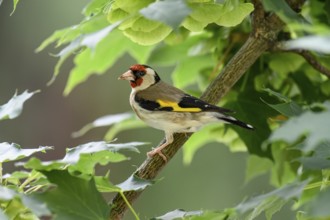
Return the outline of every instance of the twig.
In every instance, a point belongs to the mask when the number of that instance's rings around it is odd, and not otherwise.
[[[316,70],[322,74],[330,78],[330,69],[327,68],[319,62],[311,52],[304,50],[298,49],[295,49],[291,50],[283,50],[286,52],[292,52],[300,55]]]
[[[313,54],[309,51],[301,49],[291,49],[287,48],[285,42],[277,42],[271,49],[270,47],[270,51],[281,52],[288,52],[295,53],[301,56],[316,70],[327,77],[330,78],[330,69],[329,69],[320,63]]]
[[[262,54],[274,44],[277,38],[278,33],[284,26],[283,22],[274,14],[269,14],[265,13],[260,0],[254,0],[255,10],[253,14],[253,30],[248,39],[236,54],[232,58],[210,85],[204,93],[201,98],[213,104],[217,103],[230,89]],[[149,180],[154,179],[166,164],[162,158],[158,156],[151,158],[147,158],[134,174],[140,178]],[[173,143],[165,148],[163,151],[169,161],[189,138],[191,134],[175,134]],[[109,218],[113,220],[118,220],[122,218],[128,207],[120,194],[117,194],[113,200],[111,213]],[[138,198],[143,191],[130,191],[124,193],[129,203],[132,204],[134,200]],[[297,0],[301,2],[302,0]]]

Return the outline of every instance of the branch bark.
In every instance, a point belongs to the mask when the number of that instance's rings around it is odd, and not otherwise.
[[[263,6],[260,0],[254,0],[253,2],[255,9],[252,15],[252,31],[248,39],[236,54],[232,58],[226,66],[209,86],[201,97],[204,100],[215,105],[243,75],[260,56],[266,51],[273,46],[277,39],[278,32],[283,29],[284,23],[274,14],[269,14],[264,11]],[[158,156],[151,158],[147,158],[134,174],[138,177],[144,179],[151,180],[155,178],[159,172],[163,169],[166,164],[162,158]],[[192,134],[174,134],[174,142],[163,150],[164,155],[170,160],[189,138]],[[126,203],[122,198],[120,194],[117,194],[113,200],[113,204],[109,219],[115,220],[122,219],[123,216],[127,209]],[[131,191],[123,193],[130,203],[134,202],[140,195],[144,191]],[[298,0],[293,3],[289,2],[290,6],[303,2],[303,0]]]
[[[304,50],[293,50],[291,51],[300,55],[305,58],[306,61],[316,70],[323,74],[329,78],[330,78],[330,70],[323,65],[315,58],[311,52]]]
[[[290,52],[295,53],[301,56],[316,70],[327,77],[330,78],[330,69],[329,69],[318,61],[315,57],[310,51],[299,49],[287,49],[283,48],[280,46],[276,46],[274,51],[285,52]]]

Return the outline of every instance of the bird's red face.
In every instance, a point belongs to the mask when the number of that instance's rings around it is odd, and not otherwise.
[[[129,81],[132,88],[136,90],[142,90],[147,88],[151,85],[159,81],[160,79],[156,72],[150,67],[146,65],[137,64],[130,66],[129,70],[122,74],[118,79],[124,80],[128,80]]]

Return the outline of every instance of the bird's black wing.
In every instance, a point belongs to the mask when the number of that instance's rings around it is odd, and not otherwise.
[[[206,102],[193,96],[186,94],[183,96],[178,104],[181,108],[198,108],[202,111],[212,111],[222,113],[233,113],[233,111],[229,109],[224,108],[213,105]]]
[[[194,112],[211,111],[218,112],[223,114],[227,113],[231,113],[234,111],[227,109],[223,108],[213,105],[210,104],[197,98],[187,94],[184,94],[177,102],[164,99],[148,100],[142,98],[137,95],[135,96],[135,100],[139,105],[141,107],[147,110],[152,111],[161,111],[184,112],[188,112],[192,113]]]

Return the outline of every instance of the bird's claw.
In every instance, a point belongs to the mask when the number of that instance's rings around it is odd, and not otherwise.
[[[157,148],[156,149],[152,149],[154,150],[148,152],[147,155],[149,157],[154,157],[157,153],[166,163],[167,161],[167,160],[166,156],[162,153],[161,149]]]

